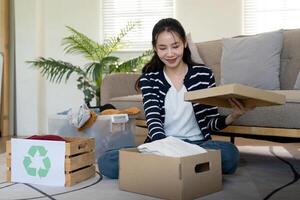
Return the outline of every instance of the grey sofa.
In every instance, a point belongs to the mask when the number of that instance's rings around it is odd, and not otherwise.
[[[228,133],[238,135],[243,135],[274,136],[300,138],[300,90],[293,90],[293,87],[300,69],[300,29],[295,29],[293,30],[285,30],[284,33],[283,46],[281,54],[280,77],[280,90],[273,90],[276,92],[286,95],[287,104],[281,106],[261,107],[249,112],[231,125],[222,131],[222,135]],[[134,89],[134,85],[140,74],[132,74],[123,73],[119,74],[113,74],[106,76],[102,83],[101,92],[101,104],[110,103],[119,108],[124,108],[133,106],[137,106],[143,111],[141,95]],[[211,67],[215,75],[217,85],[220,84],[220,64],[222,53],[222,40],[217,40],[207,42],[195,43],[199,54],[207,66]],[[137,118],[137,125],[145,125],[144,121],[144,113],[142,112]],[[227,114],[231,111],[229,109],[219,108],[220,114]]]

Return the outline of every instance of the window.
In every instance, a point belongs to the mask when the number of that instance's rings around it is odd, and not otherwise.
[[[274,30],[283,28],[285,29],[300,28],[300,0],[243,0],[243,34],[252,34]]]
[[[174,17],[174,0],[103,0],[103,28],[104,40],[117,35],[121,29],[125,27],[128,22],[138,22],[138,25],[131,31],[127,34],[123,41],[126,45],[125,50],[137,50],[135,51],[145,50],[151,48],[151,37],[152,29],[155,23],[162,18],[170,17]]]

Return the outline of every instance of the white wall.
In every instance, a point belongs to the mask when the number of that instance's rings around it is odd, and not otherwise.
[[[61,43],[62,38],[67,36],[66,25],[73,27],[83,33],[96,40],[101,39],[99,24],[101,23],[100,0],[15,0],[16,26],[16,83],[17,135],[27,135],[47,133],[47,116],[67,109],[71,107],[78,106],[83,102],[83,96],[77,88],[75,78],[66,84],[62,83],[58,85],[50,83],[43,78],[41,76],[37,70],[33,70],[25,61],[34,59],[39,56],[55,58],[81,65],[85,63],[83,57],[64,55]],[[187,32],[191,32],[194,41],[201,41],[233,36],[241,33],[241,5],[240,0],[176,0],[176,18],[180,20]],[[135,56],[131,54],[124,54],[125,55]]]
[[[186,32],[191,32],[193,41],[199,42],[203,41],[219,39],[225,37],[230,37],[235,36],[241,34],[242,30],[242,0],[176,0],[176,18],[182,23],[185,28]]]
[[[86,34],[95,40],[99,40],[99,4],[98,0],[88,0],[90,1],[78,0],[15,0],[16,19],[16,107],[17,135],[25,135],[38,134],[47,132],[47,116],[72,107],[80,105],[83,101],[83,96],[77,88],[75,78],[67,83],[55,84],[50,83],[42,78],[37,70],[32,69],[26,62],[40,56],[51,57],[71,62],[74,64],[85,64],[84,59],[77,56],[68,56],[63,54],[63,49],[61,45],[61,39],[69,34],[64,26],[68,25]]]

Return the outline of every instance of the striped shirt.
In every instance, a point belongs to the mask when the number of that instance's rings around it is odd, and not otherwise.
[[[171,86],[170,85],[165,78],[163,71],[162,69],[161,71],[144,73],[140,79],[140,84],[143,98],[143,102],[146,120],[148,128],[148,133],[147,137],[146,142],[150,142],[156,140],[161,139],[166,137],[164,129],[165,113],[165,98],[168,91]],[[211,139],[210,133],[214,131],[218,131],[226,127],[225,120],[226,116],[220,115],[217,107],[214,107],[197,103],[192,103],[193,108],[198,125],[205,140]],[[211,70],[204,66],[189,66],[188,71],[186,75],[184,80],[184,84],[187,90],[190,91],[208,88],[216,86],[214,76]]]

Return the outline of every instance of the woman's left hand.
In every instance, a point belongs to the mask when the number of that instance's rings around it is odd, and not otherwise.
[[[250,110],[252,110],[256,107],[245,107],[240,101],[235,98],[232,98],[228,99],[228,100],[231,105],[233,109],[233,112],[229,115],[228,115],[226,119],[226,123],[227,125],[232,123],[233,121],[237,119],[244,114]]]

